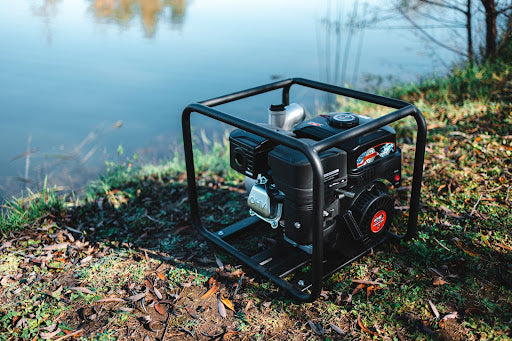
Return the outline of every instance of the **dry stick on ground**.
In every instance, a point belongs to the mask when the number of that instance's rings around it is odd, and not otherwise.
[[[378,285],[382,286],[386,284],[385,283],[374,281],[365,280],[361,280],[353,279],[352,282],[355,283],[363,284],[368,285]]]
[[[438,240],[436,240],[438,239],[434,237],[434,241],[438,243],[439,245],[445,249],[450,252],[452,252],[449,248],[444,245]]]
[[[82,329],[78,329],[80,330],[76,330],[76,331],[61,337],[55,340],[56,341],[60,341],[77,335],[78,334],[79,334],[84,330]]]
[[[165,338],[168,328],[170,319],[170,316],[171,314],[169,310],[168,313],[167,318],[165,323],[165,327],[163,331],[162,337],[161,337],[160,341],[163,341]]]
[[[471,218],[475,212],[483,196],[483,194],[481,194],[478,199],[474,206],[473,207],[469,215],[469,218]],[[467,227],[469,223],[469,220],[464,227],[464,232],[466,232]]]
[[[483,196],[483,194],[481,194],[478,199],[476,203],[472,209],[469,216],[471,217],[475,212]]]

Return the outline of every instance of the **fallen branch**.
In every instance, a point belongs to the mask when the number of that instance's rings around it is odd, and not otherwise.
[[[437,240],[438,239],[434,237],[434,241],[438,243],[439,245],[445,249],[450,252],[452,252],[452,250],[451,250],[440,242],[441,241]]]
[[[378,285],[382,286],[386,284],[379,282],[376,281],[362,280],[353,279],[352,282],[355,283],[363,284],[368,285]]]
[[[472,216],[476,210],[483,196],[483,194],[481,194],[478,199],[471,211],[469,215],[471,218]]]

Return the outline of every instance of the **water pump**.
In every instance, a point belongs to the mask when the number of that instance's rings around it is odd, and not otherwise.
[[[183,112],[182,123],[190,207],[190,216],[193,226],[206,238],[282,288],[299,300],[312,301],[320,295],[324,278],[363,256],[383,242],[410,238],[416,235],[426,139],[426,124],[422,113],[413,105],[399,100],[300,78],[293,78],[264,85],[189,105]],[[199,206],[193,152],[190,117],[193,113],[205,116],[235,127],[229,137],[230,167],[245,176],[248,217],[227,226],[209,230],[202,223]],[[330,112],[306,120],[302,106],[289,102],[291,86],[302,86],[396,109],[376,119],[352,112]],[[394,200],[389,190],[402,184],[401,160],[402,152],[397,143],[396,131],[389,125],[408,116],[415,118],[417,126],[407,225],[404,234],[394,234],[390,229],[394,214]],[[277,90],[282,90],[282,104],[270,106],[268,123],[257,124],[215,109],[215,106]],[[255,238],[263,238],[265,230],[277,232],[278,237],[274,245],[262,250],[252,251],[234,245],[244,245],[243,241],[233,242],[239,238],[247,238],[250,233]]]

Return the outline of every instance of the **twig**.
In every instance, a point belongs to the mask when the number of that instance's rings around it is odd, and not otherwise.
[[[483,194],[481,194],[478,199],[476,203],[471,211],[469,216],[471,217],[475,212],[483,196]]]
[[[444,277],[444,275],[443,275],[436,269],[432,267],[429,267],[429,270],[433,272],[440,277]]]
[[[505,200],[510,206],[512,206],[512,202],[509,199],[510,193],[512,186],[509,186],[507,190],[507,192]]]
[[[165,223],[148,215],[147,214],[143,215],[150,220],[154,222],[159,224],[164,225]]]
[[[494,192],[500,190],[502,187],[502,185],[500,185],[497,187],[492,189],[486,190],[489,194],[489,192]]]
[[[165,327],[163,331],[162,338],[161,336],[160,341],[163,341],[165,338],[169,324],[170,318],[171,313],[168,310],[168,315],[165,323]]]
[[[434,239],[439,245],[445,249],[450,252],[452,252],[452,250],[451,250],[447,247],[444,245],[438,240],[434,237]]]
[[[79,234],[83,234],[83,232],[79,230],[72,228],[68,226],[64,226],[65,228],[72,232],[78,233]]]
[[[378,281],[361,280],[353,279],[352,282],[355,283],[370,285],[378,285],[383,286],[384,284],[385,283],[377,282]]]
[[[74,332],[63,336],[55,340],[56,341],[64,340],[64,339],[72,337],[82,332],[83,330],[84,329],[79,329]]]

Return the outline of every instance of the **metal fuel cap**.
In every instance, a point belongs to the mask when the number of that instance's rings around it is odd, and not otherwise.
[[[349,112],[346,112],[342,113],[335,113],[330,116],[329,121],[329,125],[338,128],[349,128],[357,126],[359,123],[359,118],[354,114]]]

